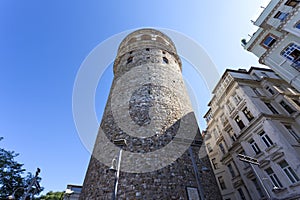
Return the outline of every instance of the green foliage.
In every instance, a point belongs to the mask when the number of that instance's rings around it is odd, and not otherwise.
[[[0,148],[0,200],[3,200],[8,198],[8,196],[14,194],[15,198],[18,199],[22,196],[24,192],[24,188],[26,188],[33,177],[30,173],[25,177],[23,175],[25,171],[25,169],[23,169],[23,165],[14,160],[19,155],[13,151],[8,151],[2,148]],[[42,190],[43,189],[36,186],[30,191],[31,195],[38,194],[42,191]],[[41,179],[39,176],[37,180],[38,183]],[[0,142],[3,138],[4,137],[0,137]]]
[[[51,191],[49,192],[45,195],[40,196],[42,197],[37,198],[35,199],[40,200],[61,200],[63,197],[64,192],[53,192]]]

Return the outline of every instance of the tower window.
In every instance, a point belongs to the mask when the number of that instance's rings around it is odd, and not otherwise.
[[[169,60],[165,57],[163,57],[163,62],[167,64],[169,64]]]
[[[288,13],[284,13],[280,11],[278,11],[274,17],[274,18],[278,19],[282,21],[285,20],[288,15]]]
[[[127,64],[131,63],[133,61],[133,57],[129,57],[127,60]]]

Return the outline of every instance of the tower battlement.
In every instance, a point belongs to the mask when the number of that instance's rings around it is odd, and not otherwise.
[[[170,64],[168,63],[173,63],[179,66],[181,70],[181,61],[178,55],[176,50],[175,45],[170,38],[163,33],[157,30],[153,29],[141,29],[136,31],[135,31],[125,37],[119,46],[117,56],[114,63],[114,74],[118,75],[119,72],[123,72],[134,66],[137,66],[148,63],[158,63],[160,62]]]

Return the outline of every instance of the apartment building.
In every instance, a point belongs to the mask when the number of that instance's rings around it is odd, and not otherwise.
[[[249,41],[245,39],[242,40],[242,44],[246,50],[251,52],[259,58],[259,62],[268,66],[281,76],[285,80],[293,86],[300,92],[300,11],[299,0],[271,0],[267,7],[265,7],[263,11],[253,24],[259,27],[257,31],[252,35]]]
[[[300,93],[288,83],[278,76],[275,72],[270,69],[251,67],[248,71],[243,69],[235,70],[227,69],[213,91],[213,96],[209,104],[210,109],[204,116],[207,122],[207,128],[204,134],[204,139],[207,150],[218,184],[220,190],[224,200],[246,200],[250,199],[254,200],[263,199],[300,199],[300,193]],[[253,164],[239,160],[239,154],[249,156],[254,159],[258,159],[259,165]]]

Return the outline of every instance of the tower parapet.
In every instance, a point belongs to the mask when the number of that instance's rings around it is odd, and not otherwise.
[[[170,38],[161,32],[153,29],[140,29],[126,36],[119,46],[117,56],[114,63],[114,73],[116,76],[120,72],[128,71],[131,67],[140,65],[148,63],[157,63],[161,62],[164,63],[177,65],[181,69],[182,66],[180,58],[177,54],[176,50],[175,45]]]

